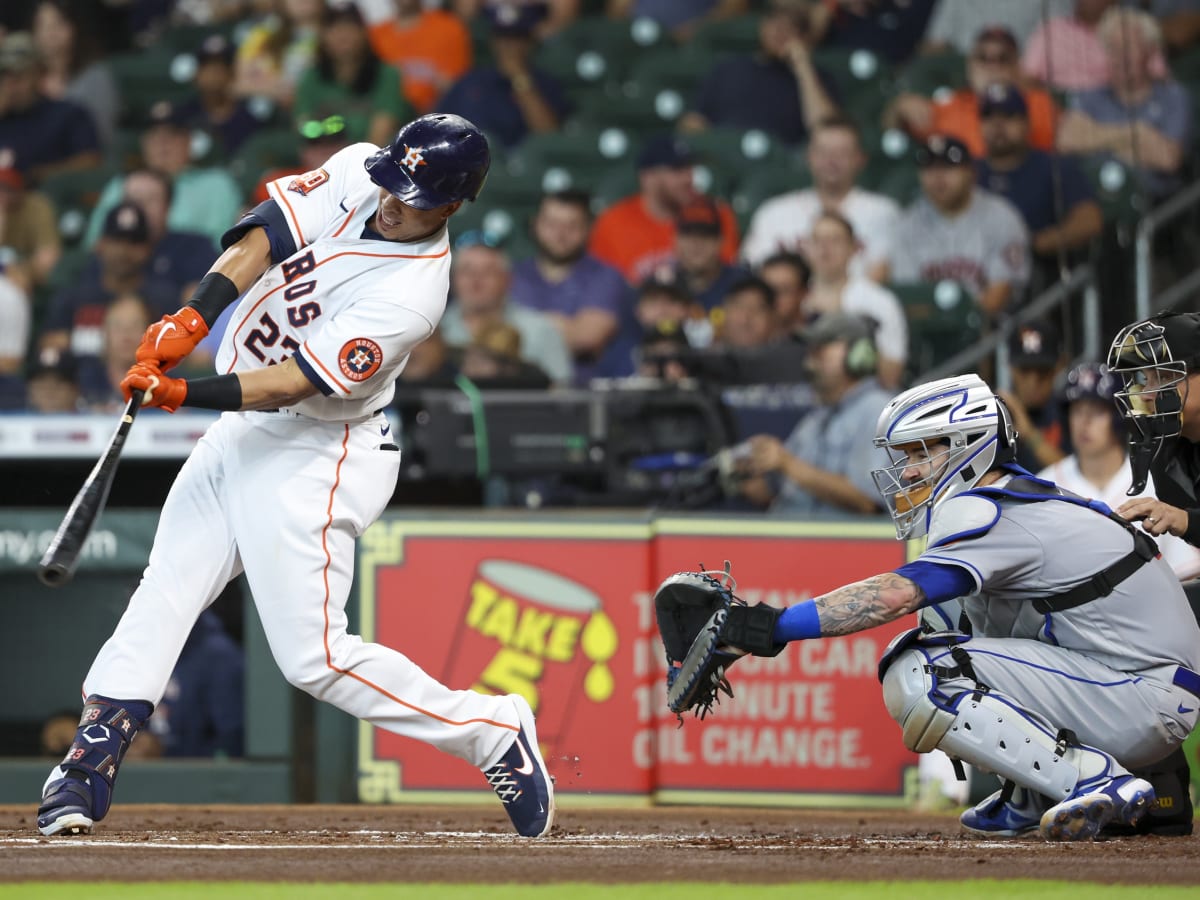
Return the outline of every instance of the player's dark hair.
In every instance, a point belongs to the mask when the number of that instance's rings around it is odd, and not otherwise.
[[[545,192],[539,200],[538,207],[539,212],[546,202],[551,201],[579,208],[589,220],[593,217],[591,202],[591,195],[587,191],[579,189],[565,189],[556,191]]]
[[[811,278],[811,269],[807,261],[801,254],[790,251],[779,251],[766,258],[758,267],[759,274],[768,266],[783,265],[790,266],[799,276],[803,287],[808,288]]]

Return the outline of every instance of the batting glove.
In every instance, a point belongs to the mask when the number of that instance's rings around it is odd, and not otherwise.
[[[161,408],[173,414],[183,403],[187,394],[187,382],[182,379],[169,378],[154,367],[140,362],[134,364],[128,371],[120,386],[125,399],[129,400],[133,390],[144,391],[142,405]]]
[[[208,334],[209,330],[202,317],[192,307],[184,307],[175,313],[164,316],[161,320],[148,327],[134,356],[138,362],[155,367],[161,372],[173,367],[189,354]]]

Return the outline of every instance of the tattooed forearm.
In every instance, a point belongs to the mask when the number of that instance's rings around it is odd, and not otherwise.
[[[835,590],[814,600],[817,607],[823,636],[845,635],[868,629],[896,619],[916,609],[925,598],[924,592],[916,583],[890,571]]]

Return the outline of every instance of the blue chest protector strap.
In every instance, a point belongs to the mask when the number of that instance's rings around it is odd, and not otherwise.
[[[1086,507],[1108,517],[1131,534],[1134,546],[1132,551],[1080,584],[1060,594],[1033,600],[1033,607],[1042,614],[1061,612],[1109,595],[1116,586],[1158,555],[1158,548],[1153,538],[1110,510],[1105,504],[1064,491],[1051,483],[1032,477],[1018,476],[1013,478],[1002,488],[987,487],[973,489],[973,493],[1020,502],[1063,501]]]

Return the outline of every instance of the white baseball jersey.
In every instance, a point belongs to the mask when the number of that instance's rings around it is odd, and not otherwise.
[[[1008,282],[1020,287],[1030,279],[1029,234],[1019,214],[1007,200],[976,186],[968,207],[953,218],[947,217],[922,197],[906,210],[898,221],[890,277],[893,282],[936,282],[947,279],[960,282],[974,297],[996,282]]]
[[[244,295],[233,314],[216,358],[217,372],[240,372],[263,368],[293,357],[322,393],[293,405],[290,409],[308,417],[332,421],[348,421],[365,417],[387,405],[394,393],[394,381],[406,363],[410,350],[433,333],[444,311],[449,287],[450,252],[446,227],[420,243],[399,243],[361,237],[364,227],[377,208],[380,191],[364,170],[364,160],[378,148],[363,142],[341,150],[318,169],[298,177],[284,177],[267,185],[269,194],[281,210],[297,251],[269,269]]]
[[[768,257],[780,251],[807,253],[813,226],[823,206],[815,190],[807,189],[788,193],[767,200],[755,211],[742,245],[742,258],[752,267],[757,267]],[[848,193],[837,210],[850,222],[863,248],[851,261],[850,271],[854,274],[864,274],[868,268],[889,259],[896,220],[900,214],[898,206],[890,198],[854,187]]]

